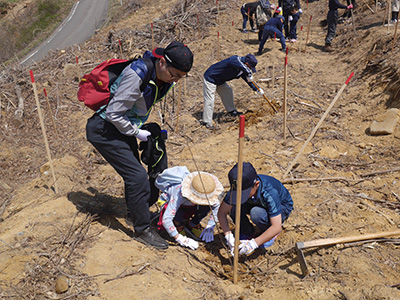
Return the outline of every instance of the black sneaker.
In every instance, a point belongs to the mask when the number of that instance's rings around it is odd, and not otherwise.
[[[242,115],[243,113],[236,110],[232,110],[234,111],[228,112],[230,115],[231,116],[236,117]]]
[[[147,245],[155,247],[157,249],[167,249],[168,247],[168,242],[161,238],[159,234],[157,233],[155,229],[150,226],[149,226],[141,233],[136,236],[136,239],[141,242]]]

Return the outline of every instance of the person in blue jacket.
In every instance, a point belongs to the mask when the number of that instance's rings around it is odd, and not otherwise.
[[[255,91],[257,91],[261,96],[264,93],[262,89],[258,90],[252,82],[254,80],[253,75],[256,71],[257,60],[254,55],[248,54],[243,57],[234,55],[210,66],[204,74],[203,81],[204,108],[203,113],[203,118],[202,122],[206,127],[210,129],[214,128],[212,123],[215,98],[215,92],[217,92],[221,98],[223,104],[228,113],[232,116],[238,116],[243,113],[237,111],[235,107],[232,88],[226,82],[234,79],[241,78]]]
[[[263,34],[262,38],[259,44],[259,49],[257,55],[261,55],[265,44],[268,38],[275,38],[273,37],[279,38],[282,47],[282,51],[286,53],[286,46],[285,39],[282,33],[282,31],[283,23],[285,19],[283,16],[279,15],[278,16],[271,19],[264,25]]]
[[[291,21],[289,17],[293,15],[293,8],[295,4],[299,10],[300,8],[301,10],[300,1],[298,0],[279,0],[278,3],[279,7],[282,7],[283,9],[284,23],[285,38],[290,38],[290,29],[289,25]]]
[[[240,236],[239,255],[249,255],[256,249],[260,247],[264,248],[272,246],[277,236],[281,231],[282,225],[289,217],[293,209],[293,201],[289,192],[280,181],[271,176],[258,174],[251,163],[245,162],[243,164],[241,201],[240,230]],[[224,198],[221,204],[217,215],[227,243],[233,255],[235,240],[233,234],[230,229],[227,217],[228,213],[235,223],[235,218],[237,195],[238,163],[229,171],[228,176],[230,184],[230,189]],[[252,223],[256,225],[258,231],[256,231]],[[247,216],[250,215],[251,223]]]
[[[243,33],[247,33],[246,27],[247,25],[247,20],[249,20],[251,28],[251,31],[255,31],[256,30],[254,22],[254,17],[257,6],[261,3],[259,2],[251,2],[249,3],[244,3],[241,8],[241,13],[243,18],[242,31]]]
[[[187,46],[175,40],[165,48],[155,48],[152,53],[147,50],[144,56],[150,59],[152,64],[150,80],[142,91],[140,87],[150,70],[143,59],[135,60],[125,68],[110,89],[115,93],[106,107],[99,110],[88,120],[86,128],[87,139],[122,177],[125,185],[125,198],[129,214],[132,220],[137,240],[159,249],[168,249],[168,244],[150,225],[150,212],[149,212],[151,188],[147,172],[140,162],[137,139],[147,141],[151,133],[141,128],[156,103],[163,100],[168,92],[178,80],[184,77],[191,69],[193,62],[193,54]]]
[[[338,21],[338,10],[339,8],[344,9],[352,9],[353,5],[351,4],[347,6],[340,3],[339,0],[329,0],[328,6],[329,10],[327,14],[327,25],[328,31],[326,36],[325,41],[324,51],[329,52],[333,51],[333,49],[331,45],[332,41],[336,34],[336,29]]]

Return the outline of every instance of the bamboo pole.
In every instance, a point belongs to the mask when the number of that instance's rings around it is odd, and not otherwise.
[[[287,132],[287,128],[286,130],[287,124],[287,81],[287,73],[288,53],[288,49],[287,47],[285,59],[284,74],[284,85],[283,104],[283,116],[284,114],[283,123],[283,135],[285,140],[286,140]]]
[[[182,86],[181,81],[178,81],[179,88],[178,89],[178,100],[177,115],[177,119],[175,129],[176,133],[178,130],[178,126],[180,110],[181,100],[181,88]]]
[[[352,72],[335,97],[319,121],[306,141],[303,145],[299,152],[289,166],[286,172],[284,173],[283,178],[285,178],[291,170],[294,165],[295,164],[307,145],[315,134],[333,106],[340,96],[345,88],[348,84],[354,74],[354,72]]]
[[[397,20],[395,28],[394,37],[392,49],[392,53],[394,51],[395,43],[396,43],[397,33],[399,20]]]
[[[45,88],[43,89],[44,93],[48,108],[50,116],[51,116],[51,118],[54,129],[57,140],[58,138],[58,133],[54,119],[52,113],[51,108],[47,94],[47,92]]]
[[[220,50],[219,35],[219,30],[217,33],[217,56],[219,62],[220,60]]]
[[[30,75],[36,103],[41,126],[42,132],[44,139],[47,154],[51,172],[53,177],[55,194],[58,194],[58,191],[56,179],[52,160],[49,146],[47,138],[42,114],[38,97],[38,94],[34,77],[32,70],[30,70]]]
[[[199,16],[197,13],[197,19],[198,31],[199,39],[201,35],[200,34],[200,27],[199,20]]]
[[[352,20],[353,29],[354,31],[354,35],[356,35],[356,28],[354,20],[353,9],[350,9],[351,16]]]
[[[304,50],[305,52],[308,44],[309,37],[310,31],[310,30],[312,19],[312,15],[310,15],[310,18],[308,24],[307,32],[307,36]]]
[[[153,23],[151,23],[151,30],[152,44],[151,43],[152,47],[151,49],[154,49],[154,36],[153,27]]]
[[[234,257],[234,271],[233,278],[234,284],[238,284],[238,258],[239,254],[238,251],[240,240],[240,227],[241,205],[242,182],[243,166],[243,152],[244,138],[245,116],[241,114],[239,122],[239,132],[238,155],[238,163],[237,186],[237,194],[235,216],[235,234]]]
[[[81,79],[80,68],[79,64],[79,60],[77,56],[76,57],[77,72],[78,78],[78,83],[80,83]]]
[[[272,84],[271,82],[272,85],[272,89],[275,85],[275,64],[272,64]]]

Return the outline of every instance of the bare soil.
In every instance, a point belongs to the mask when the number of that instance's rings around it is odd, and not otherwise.
[[[195,55],[195,64],[187,80],[179,83],[163,105],[157,105],[150,119],[163,125],[169,134],[167,145],[170,166],[185,165],[192,171],[197,169],[214,173],[228,190],[227,174],[238,158],[238,120],[226,117],[220,98],[216,98],[215,115],[218,129],[210,131],[199,124],[202,111],[202,75],[209,65],[233,54],[244,55],[257,52],[257,33],[241,34],[240,2],[231,1],[220,3],[218,8],[214,2],[148,2],[141,2],[138,10],[121,21],[102,29],[90,41],[59,53],[53,53],[42,62],[32,67],[42,107],[59,193],[55,194],[28,69],[3,69],[0,74],[1,119],[0,186],[0,297],[6,299],[338,299],[400,299],[399,236],[364,242],[309,249],[303,252],[311,272],[307,277],[302,276],[295,249],[296,242],[398,230],[400,222],[399,126],[391,135],[372,136],[369,132],[371,121],[380,120],[387,109],[399,107],[398,42],[392,51],[394,27],[382,27],[385,9],[379,7],[374,15],[363,1],[355,11],[356,36],[350,21],[339,25],[333,53],[322,52],[326,28],[320,25],[325,19],[325,1],[302,2],[303,14],[298,24],[299,42],[289,45],[287,138],[283,137],[283,115],[281,110],[275,114],[265,99],[253,93],[242,80],[230,81],[238,110],[244,111],[246,118],[244,157],[254,165],[260,174],[268,174],[282,180],[293,196],[295,208],[274,245],[266,250],[257,249],[251,256],[239,258],[238,283],[233,285],[233,262],[222,242],[220,232],[216,231],[215,243],[201,245],[195,252],[171,243],[167,251],[157,251],[134,240],[132,229],[125,221],[126,213],[122,180],[85,139],[85,125],[92,112],[76,100],[77,79],[104,59],[122,56],[117,42],[123,40],[122,57],[128,57],[157,45],[164,46],[175,36],[190,46]],[[283,101],[284,55],[278,42],[269,40],[257,66],[256,81],[266,92],[266,96],[279,107]],[[290,181],[283,175],[352,71],[354,76],[289,174]],[[18,105],[15,88],[18,83],[25,101],[23,124],[15,126],[14,113]],[[56,280],[67,280],[68,288],[64,294],[56,294]],[[51,113],[47,107],[42,88],[48,91]],[[306,49],[307,21],[313,15]],[[154,22],[154,39],[151,38],[150,22]],[[375,12],[375,4],[368,0],[368,4]],[[55,121],[57,133],[53,127],[51,115]],[[79,57],[79,69],[74,61]],[[275,74],[275,85],[270,79]]]

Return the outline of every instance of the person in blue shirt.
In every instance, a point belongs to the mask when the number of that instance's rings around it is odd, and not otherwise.
[[[278,16],[271,19],[264,25],[263,33],[262,38],[259,45],[258,55],[261,55],[265,44],[268,38],[275,38],[273,37],[279,38],[282,48],[282,52],[286,52],[286,47],[285,38],[282,33],[282,31],[283,23],[285,19],[283,16],[279,15]]]
[[[293,209],[293,201],[289,192],[279,180],[267,175],[258,175],[251,163],[245,162],[243,164],[241,201],[240,232],[240,236],[239,255],[249,255],[260,246],[264,248],[272,246],[276,237],[280,233],[283,222],[287,220]],[[237,193],[238,163],[229,172],[228,176],[230,184],[230,190],[226,195],[221,204],[217,215],[227,243],[233,255],[235,241],[234,236],[230,229],[227,217],[228,213],[235,223],[235,217]],[[255,229],[252,223],[256,225],[258,232]],[[247,215],[250,215],[251,223]]]
[[[325,41],[324,51],[329,52],[333,51],[333,49],[331,45],[332,41],[336,34],[336,29],[338,21],[338,10],[339,8],[344,9],[352,9],[353,5],[351,4],[347,6],[340,3],[339,0],[329,0],[328,6],[329,10],[327,14],[327,25],[328,31],[326,36]]]
[[[261,95],[265,94],[262,89],[258,89],[252,82],[254,80],[253,75],[256,71],[257,60],[253,54],[248,54],[243,57],[234,55],[210,66],[204,74],[203,81],[203,86],[204,104],[202,124],[208,128],[213,130],[214,126],[212,125],[215,97],[215,92],[217,92],[221,98],[223,104],[228,113],[232,116],[238,116],[242,113],[237,111],[234,103],[233,92],[231,87],[226,82],[234,79],[241,78],[255,91],[256,91]]]
[[[291,26],[290,22],[292,21],[289,17],[293,15],[293,8],[296,4],[298,10],[299,8],[300,10],[300,1],[298,0],[279,0],[278,3],[279,7],[282,7],[283,9],[284,24],[285,38],[290,38],[290,28]]]
[[[106,107],[99,110],[88,120],[86,128],[87,139],[122,177],[125,185],[125,198],[130,218],[133,224],[137,240],[145,244],[160,249],[168,249],[168,244],[150,225],[150,214],[149,210],[151,194],[151,187],[147,172],[140,162],[137,139],[147,141],[151,133],[141,128],[156,103],[163,100],[168,92],[178,80],[184,77],[191,69],[193,62],[193,54],[187,46],[174,40],[165,48],[155,48],[152,53],[148,52],[146,59],[150,59],[152,68],[148,67],[142,58],[134,61],[124,69],[111,88],[115,94]],[[151,73],[150,80],[142,91],[140,86],[150,71]]]
[[[247,25],[247,20],[249,20],[251,28],[251,31],[255,31],[254,18],[255,13],[256,9],[259,4],[259,2],[252,2],[248,3],[244,3],[241,8],[241,13],[243,18],[242,31],[243,33],[247,33],[246,27]]]

